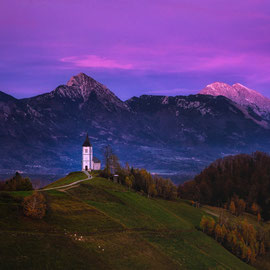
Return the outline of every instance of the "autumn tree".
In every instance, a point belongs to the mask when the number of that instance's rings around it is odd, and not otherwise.
[[[209,217],[209,220],[207,228],[208,234],[211,235],[213,234],[215,228],[215,224],[216,224],[214,219],[211,217]]]
[[[259,254],[263,256],[264,254],[265,256],[265,246],[263,242],[261,242],[260,245],[260,249]]]
[[[32,195],[25,197],[22,204],[23,208],[23,211],[24,215],[35,219],[41,219],[45,216],[46,210],[46,202],[45,198],[43,194],[39,192],[34,192]]]
[[[223,224],[221,228],[221,242],[223,242],[225,237],[227,234],[227,230],[225,224]]]
[[[148,196],[149,197],[150,195],[150,197],[158,195],[157,194],[156,187],[154,183],[155,182],[151,182],[148,186],[147,190]]]
[[[244,260],[248,258],[248,254],[249,250],[248,246],[243,242],[242,241],[241,250],[241,259]]]
[[[209,221],[207,217],[205,216],[204,215],[201,219],[200,223],[200,227],[203,232],[207,231],[208,223]]]
[[[259,211],[257,214],[257,221],[260,222],[261,220],[261,215]]]
[[[125,185],[130,189],[132,186],[132,178],[128,176],[126,176],[125,179]]]
[[[229,209],[232,214],[235,214],[236,212],[235,204],[234,201],[231,201],[230,204]]]
[[[241,215],[245,210],[246,208],[246,204],[244,200],[242,199],[238,199],[237,203],[237,207],[236,212],[237,212],[237,216]]]
[[[252,213],[255,215],[257,215],[259,211],[259,207],[257,203],[253,202],[251,208]]]
[[[214,234],[215,232],[215,240],[220,241],[221,241],[222,237],[222,228],[218,223],[215,227]]]
[[[200,227],[201,229],[208,234],[211,235],[214,233],[215,227],[215,221],[212,217],[208,216],[204,216],[201,218]]]

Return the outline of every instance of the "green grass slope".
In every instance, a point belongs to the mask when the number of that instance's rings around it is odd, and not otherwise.
[[[70,184],[79,180],[82,180],[87,178],[87,175],[85,173],[81,172],[74,172],[70,173],[66,176],[50,184],[43,188],[52,188],[61,186],[65,185]]]
[[[49,206],[47,214],[43,220],[33,220],[23,216],[20,205],[20,200],[27,193],[5,192],[0,192],[0,249],[1,269],[253,269],[231,254],[211,238],[196,229],[204,212],[200,209],[193,208],[184,201],[173,202],[156,199],[149,199],[103,178],[94,178],[89,181],[83,182],[78,186],[60,191],[54,190],[44,191]]]

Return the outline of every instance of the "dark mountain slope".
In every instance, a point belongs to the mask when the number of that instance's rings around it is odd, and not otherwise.
[[[204,95],[167,97],[163,96],[146,96],[136,97],[124,102],[117,97],[105,86],[84,74],[80,73],[70,79],[66,85],[61,85],[51,92],[30,98],[19,100],[9,97],[0,99],[0,170],[20,170],[39,173],[61,172],[80,169],[81,157],[81,144],[87,131],[94,146],[95,155],[102,159],[103,147],[107,144],[111,144],[122,161],[128,161],[134,165],[156,171],[174,172],[179,171],[183,173],[197,172],[210,162],[218,157],[228,153],[236,153],[240,151],[268,150],[270,133],[267,122],[259,115],[224,97],[219,97]]]
[[[1,91],[0,92],[0,102],[5,102],[14,101],[12,102],[16,101],[16,99],[10,95],[7,94]]]
[[[258,92],[254,90],[250,89],[239,83],[234,84],[231,86],[225,83],[220,82],[216,82],[206,86],[203,90],[198,93],[200,94],[216,96],[222,95],[230,99],[236,103],[254,112],[267,120],[270,120],[270,99],[264,96]]]
[[[255,143],[257,140],[254,135],[262,138],[266,138],[268,124],[260,118],[256,119],[248,113],[248,111],[222,96],[215,97],[199,95],[192,95],[188,96],[178,96],[174,97],[156,96],[142,96],[139,98],[134,97],[126,102],[136,114],[137,118],[146,126],[148,126],[148,132],[155,135],[165,143],[182,146],[206,145],[211,146],[228,146],[233,147],[246,146],[251,142]],[[252,132],[253,136],[249,136]]]

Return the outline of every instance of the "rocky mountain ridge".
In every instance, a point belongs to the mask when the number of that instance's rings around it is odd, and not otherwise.
[[[84,74],[80,73],[70,79],[66,85],[61,85],[51,92],[30,98],[18,100],[7,95],[0,93],[0,171],[11,170],[19,170],[40,173],[47,173],[53,170],[58,173],[74,170],[80,170],[81,156],[81,145],[87,131],[94,146],[95,155],[102,160],[104,146],[110,144],[123,162],[127,161],[131,164],[138,167],[144,167],[154,172],[167,173],[180,172],[184,174],[196,173],[209,163],[218,157],[230,154],[260,150],[269,151],[269,122],[261,115],[251,108],[243,106],[223,96],[203,95],[178,96],[172,97],[143,95],[139,97],[134,97],[126,101],[122,101],[105,86]]]
[[[254,90],[250,89],[239,83],[234,84],[231,86],[225,83],[220,82],[216,82],[206,86],[204,89],[199,92],[199,94],[217,96],[221,95],[226,97],[230,99],[236,103],[240,105],[253,110],[257,114],[269,120],[270,118],[270,99],[264,96],[258,92]]]

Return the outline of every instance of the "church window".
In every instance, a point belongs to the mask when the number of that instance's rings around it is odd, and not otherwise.
[[[88,153],[88,149],[85,149],[85,153]]]

